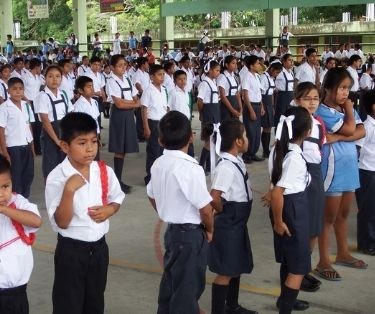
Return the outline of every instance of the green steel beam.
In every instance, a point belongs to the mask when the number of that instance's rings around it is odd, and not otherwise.
[[[221,12],[228,11],[238,11],[256,9],[271,9],[278,8],[301,7],[315,7],[324,6],[347,5],[351,5],[373,3],[375,0],[234,0],[230,1],[226,0],[188,0],[161,4],[161,16],[169,16],[194,15],[200,14]]]

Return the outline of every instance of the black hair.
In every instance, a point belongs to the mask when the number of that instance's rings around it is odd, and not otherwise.
[[[282,71],[283,67],[281,62],[275,62],[271,64],[270,64],[268,68],[269,71]]]
[[[288,59],[288,58],[292,57],[292,54],[286,53],[288,54],[284,54],[281,58],[282,63],[285,63]]]
[[[181,63],[185,63],[186,61],[190,61],[190,60],[189,56],[186,55],[182,57],[179,62]]]
[[[229,55],[225,57],[223,64],[223,70],[227,70],[227,66],[226,65],[231,63],[233,60],[237,60],[236,57],[232,55]]]
[[[246,56],[244,60],[245,61],[245,65],[247,68],[251,68],[249,67],[253,65],[260,59],[258,57],[254,55],[249,55],[251,56]]]
[[[37,67],[40,67],[42,64],[41,60],[40,60],[37,58],[32,58],[30,61],[29,65],[29,69],[31,70]]]
[[[311,128],[312,121],[309,112],[305,108],[301,107],[292,107],[286,111],[284,115],[287,117],[293,115],[294,115],[294,119],[292,122],[292,131],[293,135],[291,140],[289,137],[288,128],[285,122],[282,127],[281,137],[280,140],[276,140],[276,141],[273,159],[273,166],[271,178],[273,184],[276,185],[280,179],[282,174],[282,170],[283,161],[285,157],[288,152],[288,146],[289,142],[294,142],[294,141],[302,138]]]
[[[324,78],[321,89],[322,93],[321,97],[323,102],[324,102],[326,95],[326,90],[331,90],[337,92],[337,89],[342,82],[347,78],[350,79],[350,80],[353,85],[353,80],[350,74],[345,68],[340,67],[336,67],[329,70],[328,70]]]
[[[220,67],[220,65],[217,61],[213,60],[208,61],[206,64],[209,63],[209,67],[210,67],[208,72],[206,72],[205,68],[204,67],[204,72],[207,73],[216,67]]]
[[[164,68],[160,65],[156,64],[152,64],[154,65],[151,65],[149,72],[149,75],[152,76],[156,74],[158,72],[162,70],[163,72],[164,70]]]
[[[98,56],[94,56],[90,59],[90,63],[98,62],[101,63],[101,58],[97,57]]]
[[[234,142],[238,139],[242,139],[244,135],[245,128],[242,122],[237,119],[231,118],[233,119],[224,120],[219,127],[220,133],[222,140],[220,149],[224,152],[228,152],[233,146]]]
[[[13,77],[9,79],[7,85],[8,83],[8,89],[9,89],[15,85],[18,84],[22,84],[20,85],[24,86],[23,80],[17,77]]]
[[[165,63],[163,67],[165,71],[166,72],[175,65],[173,61],[169,61]]]
[[[56,71],[60,72],[61,76],[63,74],[61,68],[57,65],[53,64],[49,66],[48,66],[45,72],[45,78],[49,72],[53,70],[58,70]]]
[[[17,57],[13,60],[13,64],[16,64],[20,62],[24,62],[24,59],[21,57]]]
[[[176,81],[176,79],[180,76],[185,75],[183,76],[187,76],[186,72],[185,72],[182,70],[178,70],[174,72],[173,77],[174,81]]]
[[[75,82],[75,89],[79,89],[83,90],[87,83],[91,83],[93,82],[92,78],[91,78],[87,76],[83,75],[83,76],[78,77]]]
[[[375,103],[375,90],[367,90],[369,91],[365,91],[365,92],[362,99],[364,108],[367,114],[369,115],[373,115],[373,107]]]
[[[12,69],[11,65],[9,64],[3,64],[5,65],[1,65],[0,68],[0,73],[2,73],[6,68],[10,70]]]
[[[315,48],[310,48],[306,49],[305,53],[306,57],[310,57],[311,54],[312,56],[312,54],[317,52]]]
[[[138,68],[147,63],[148,63],[148,59],[145,57],[139,57],[136,61]]]
[[[88,55],[87,57],[86,55],[82,57],[82,61],[90,59],[88,57]]]
[[[121,60],[125,60],[126,62],[125,56],[121,54],[118,54],[111,56],[110,61],[110,65],[112,66],[116,66],[116,64]]]
[[[368,63],[366,63],[362,65],[362,73],[364,73],[368,71],[370,69],[372,69],[372,64]]]
[[[307,82],[302,82],[297,85],[294,90],[294,99],[299,99],[307,95],[312,90],[317,90],[319,95],[319,89],[316,85],[309,81],[305,81]]]
[[[359,55],[355,54],[356,55],[353,55],[349,58],[348,63],[349,66],[353,64],[355,62],[362,59],[361,58]]]
[[[336,63],[336,58],[332,57],[328,57],[326,60],[325,65],[329,64],[333,59]]]
[[[170,111],[160,120],[159,127],[159,132],[160,130],[159,138],[162,145],[165,149],[174,150],[179,150],[189,144],[190,139],[192,135],[192,131],[191,124],[189,120],[185,115],[180,112],[176,111]]]
[[[93,133],[97,134],[97,122],[89,115],[85,113],[79,112],[70,112],[62,119],[60,123],[61,131],[61,140],[69,144],[78,136],[84,134]]]
[[[72,60],[70,59],[64,58],[66,59],[59,60],[58,63],[58,67],[59,65],[62,69],[66,64],[72,63]]]
[[[2,155],[0,153],[0,174],[7,174],[11,175],[11,165],[9,161]]]

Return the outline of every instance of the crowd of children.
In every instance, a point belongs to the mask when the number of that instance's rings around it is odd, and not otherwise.
[[[151,203],[162,221],[166,222],[164,266],[158,300],[158,313],[199,313],[198,301],[204,290],[206,266],[216,275],[212,287],[211,314],[247,314],[258,313],[240,306],[238,298],[241,275],[251,273],[254,266],[247,223],[252,209],[252,190],[245,164],[269,160],[270,188],[263,199],[270,210],[276,260],[280,265],[280,295],[276,303],[281,314],[309,308],[308,302],[297,299],[299,290],[317,291],[322,282],[309,273],[331,281],[342,280],[330,261],[330,233],[334,229],[337,243],[335,264],[364,270],[368,264],[350,255],[348,244],[348,216],[355,195],[358,203],[358,251],[375,256],[375,213],[371,206],[375,201],[371,186],[374,175],[372,146],[374,141],[375,96],[371,74],[371,60],[360,71],[362,58],[356,52],[350,56],[347,67],[335,67],[335,59],[328,55],[324,68],[320,69],[316,50],[310,46],[305,52],[306,62],[295,68],[292,54],[286,53],[280,58],[273,56],[265,64],[258,45],[253,53],[239,57],[224,46],[215,58],[203,50],[199,61],[185,49],[177,63],[164,47],[159,65],[142,56],[133,61],[120,53],[112,55],[107,65],[99,56],[83,57],[80,65],[65,57],[43,69],[40,59],[14,58],[13,63],[0,66],[0,222],[5,227],[0,230],[0,260],[15,269],[11,278],[5,278],[7,273],[0,269],[0,313],[28,313],[26,286],[33,266],[31,247],[41,220],[36,205],[27,202],[34,176],[34,157],[41,154],[47,212],[52,227],[58,236],[55,258],[55,273],[52,297],[54,313],[104,313],[104,295],[108,264],[108,247],[104,238],[109,229],[109,218],[117,212],[126,195],[133,190],[123,173],[126,154],[139,152],[139,143],[146,141],[145,185]],[[108,151],[114,153],[113,170],[100,160],[99,149],[107,142],[100,134],[102,112],[109,121]],[[203,146],[198,163],[195,157],[191,122],[194,102],[198,107]],[[320,262],[312,269],[311,255],[318,241]],[[211,191],[207,190],[206,177],[211,172]],[[15,262],[15,252],[26,255],[24,259]],[[275,126],[275,146],[270,140]],[[9,303],[12,309],[6,312]]]

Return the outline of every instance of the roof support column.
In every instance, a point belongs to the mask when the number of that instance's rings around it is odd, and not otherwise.
[[[87,53],[88,49],[87,44],[88,37],[87,39],[87,15],[86,0],[73,0],[73,29],[75,34],[78,39],[79,47],[79,51],[83,53]]]
[[[266,45],[269,47],[277,47],[278,45],[278,37],[280,33],[280,25],[279,27],[280,19],[280,10],[278,9],[269,9],[267,10],[266,11]]]
[[[4,49],[6,46],[7,39],[7,35],[9,34],[13,36],[14,23],[13,20],[13,11],[12,0],[0,0],[0,14],[1,42],[1,47]]]
[[[169,48],[174,48],[174,18],[173,16],[163,17],[162,14],[161,8],[163,4],[173,2],[173,0],[160,0],[160,44],[161,46],[164,42],[168,42]]]

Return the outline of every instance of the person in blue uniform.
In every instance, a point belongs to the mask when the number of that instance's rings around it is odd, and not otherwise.
[[[270,173],[273,186],[271,194],[271,220],[274,231],[274,245],[276,261],[280,264],[280,277],[281,293],[277,301],[277,305],[280,314],[287,314],[292,312],[303,278],[311,269],[311,264],[309,242],[309,214],[308,199],[306,191],[311,179],[302,152],[301,146],[304,140],[309,137],[311,129],[311,116],[305,108],[295,107],[285,111],[285,116],[281,116],[276,132],[276,142],[272,160]]]
[[[240,279],[242,273],[251,273],[253,266],[253,261],[248,232],[247,223],[250,216],[252,204],[252,192],[247,171],[240,154],[246,152],[248,147],[248,141],[243,123],[237,119],[233,118],[222,122],[216,135],[217,143],[220,147],[221,155],[213,174],[213,180],[211,188],[211,195],[213,199],[211,203],[216,213],[214,222],[215,228],[212,241],[209,245],[208,265],[210,270],[216,274],[212,287],[211,314],[231,314],[242,313],[253,314],[258,312],[243,308],[238,302]],[[221,137],[221,143],[217,140]]]

